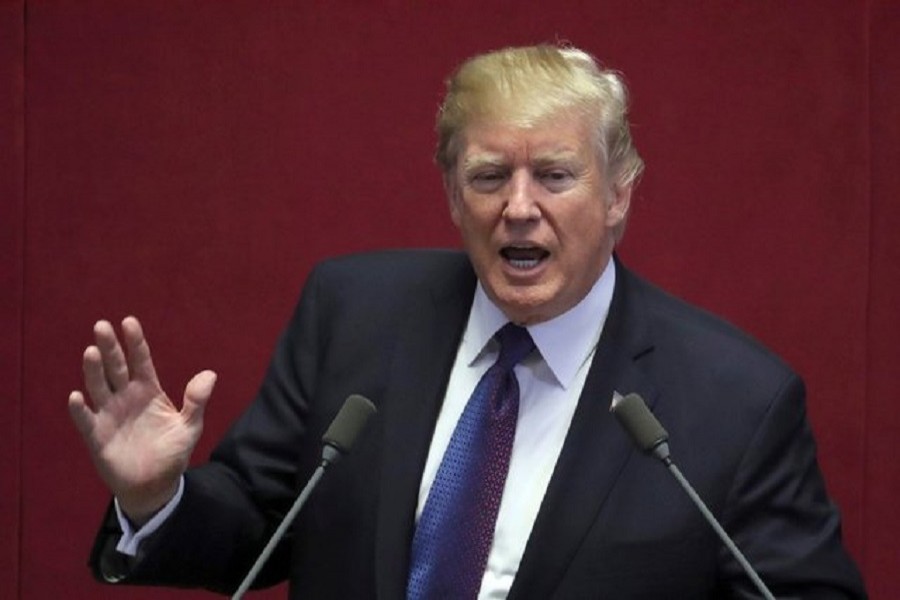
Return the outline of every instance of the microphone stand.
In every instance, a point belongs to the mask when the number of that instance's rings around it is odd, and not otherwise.
[[[339,451],[328,444],[323,449],[323,456],[321,462],[275,531],[252,567],[230,600],[240,600],[255,580],[264,565],[315,488],[324,474],[327,467],[340,457]]]

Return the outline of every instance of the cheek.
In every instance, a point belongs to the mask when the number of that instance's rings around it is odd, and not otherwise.
[[[456,214],[455,221],[458,227],[472,235],[489,236],[496,224],[497,220],[496,216],[489,205],[483,202],[465,202],[463,201],[456,206]]]
[[[605,206],[598,206],[592,201],[583,203],[578,207],[558,216],[555,224],[560,236],[567,239],[572,243],[580,245],[590,244],[602,236],[607,226],[607,212]]]
[[[565,262],[572,268],[579,270],[596,260],[606,252],[607,240],[611,234],[608,232],[604,216],[599,213],[593,213],[589,215],[583,214],[576,218],[566,221],[558,231],[560,245],[566,258]]]

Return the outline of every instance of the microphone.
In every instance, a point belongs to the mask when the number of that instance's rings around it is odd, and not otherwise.
[[[643,399],[638,395],[633,393],[623,397],[619,392],[614,392],[613,399],[610,409],[637,445],[643,452],[652,454],[665,462],[669,460],[668,433],[646,406]]]
[[[310,495],[317,485],[328,466],[336,463],[351,450],[358,436],[368,421],[377,411],[371,401],[360,395],[355,394],[349,396],[328,428],[322,438],[323,444],[321,462],[307,483],[234,594],[231,600],[240,600],[249,588]]]
[[[357,438],[369,420],[377,411],[371,401],[360,395],[354,394],[347,398],[335,418],[326,431],[322,438],[323,443],[322,460],[332,464],[338,461],[345,454],[349,453]]]
[[[614,391],[610,410],[631,437],[638,448],[646,454],[651,454],[662,461],[676,479],[741,566],[759,591],[766,600],[775,600],[768,588],[722,527],[697,493],[671,459],[668,444],[668,434],[654,415],[650,412],[640,395],[633,393],[624,396]]]

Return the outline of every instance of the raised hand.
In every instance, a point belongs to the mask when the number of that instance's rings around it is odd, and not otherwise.
[[[94,325],[95,345],[87,347],[83,356],[84,386],[90,401],[89,405],[81,391],[72,391],[68,401],[70,414],[86,443],[99,474],[118,500],[121,508],[135,524],[140,525],[162,507],[174,494],[203,428],[203,411],[215,385],[216,373],[206,370],[195,375],[186,386],[181,409],[177,408],[162,389],[153,365],[149,347],[138,319],[128,316],[122,323],[122,346],[110,322],[100,321]]]

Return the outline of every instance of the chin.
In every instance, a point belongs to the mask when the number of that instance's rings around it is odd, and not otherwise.
[[[551,309],[550,304],[550,299],[531,294],[511,293],[502,295],[495,299],[496,303],[511,321],[523,325],[529,325],[547,320],[553,316],[549,314]]]

